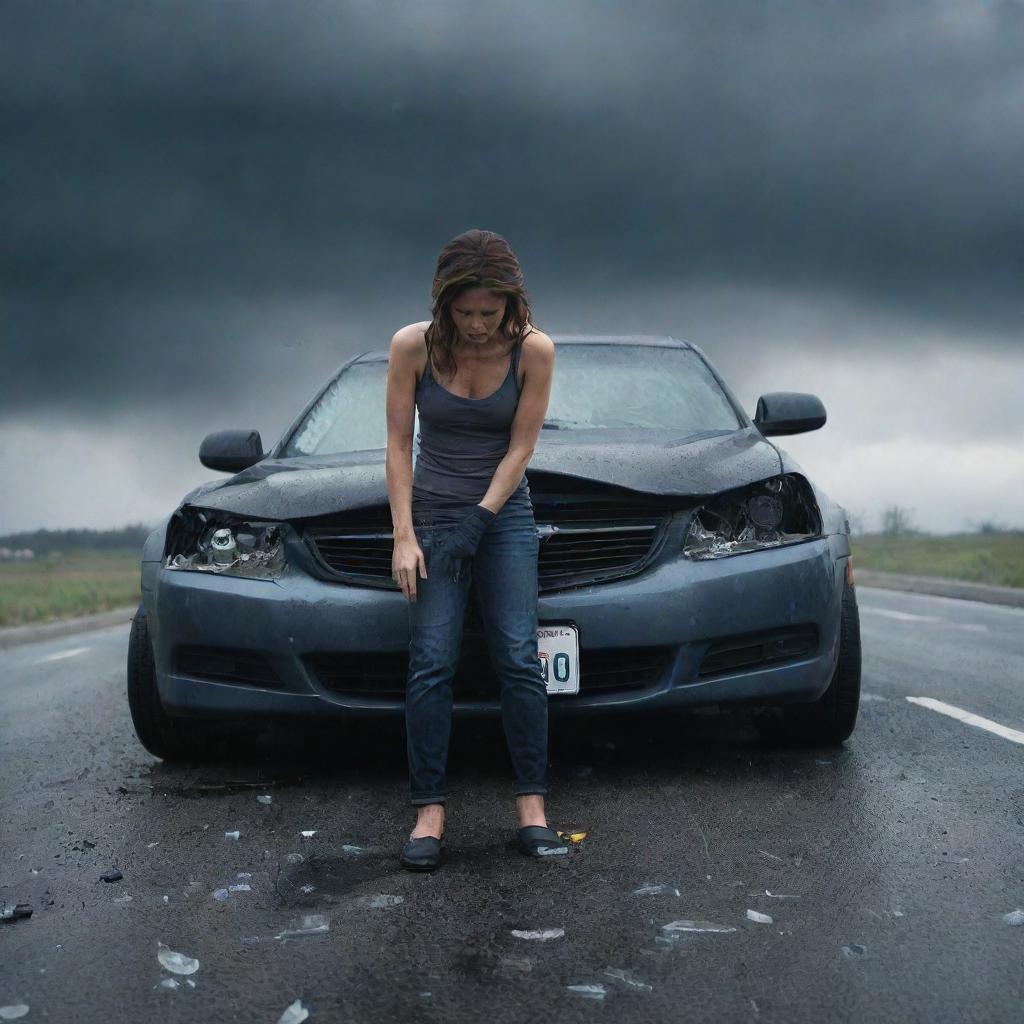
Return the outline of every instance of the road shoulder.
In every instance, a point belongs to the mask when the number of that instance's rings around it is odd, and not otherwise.
[[[47,622],[0,628],[0,650],[21,644],[42,641],[53,637],[106,627],[121,623],[130,623],[138,606],[131,605],[93,614]]]
[[[915,576],[859,569],[855,567],[855,583],[868,587],[875,587],[970,600],[1016,607],[1024,607],[1024,588],[1008,587],[983,584],[940,577]]]

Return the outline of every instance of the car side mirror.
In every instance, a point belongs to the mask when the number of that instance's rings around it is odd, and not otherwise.
[[[819,429],[826,421],[826,412],[822,402],[817,396],[807,393],[783,392],[763,394],[758,400],[753,423],[764,436],[795,434]]]
[[[199,453],[199,461],[209,469],[235,473],[239,472],[260,461],[264,456],[262,442],[259,430],[224,430],[208,434],[202,442]]]

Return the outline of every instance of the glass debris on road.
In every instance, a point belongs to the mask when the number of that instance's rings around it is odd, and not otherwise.
[[[296,999],[293,1003],[288,1006],[279,1018],[277,1024],[301,1024],[309,1018],[309,1009],[304,1007],[300,999]]]
[[[548,928],[550,929],[530,930],[513,929],[511,933],[514,937],[527,940],[546,941],[564,937],[564,929],[560,928]]]
[[[175,974],[188,975],[195,973],[200,967],[199,960],[182,953],[173,951],[165,944],[158,940],[158,960],[165,969]]]
[[[662,884],[645,884],[631,892],[635,895],[673,894],[677,897],[681,896],[678,888]]]
[[[404,897],[399,895],[382,894],[359,897],[359,902],[371,908],[384,908],[398,905],[404,902]]]
[[[321,914],[309,914],[301,916],[301,922],[295,927],[284,929],[273,938],[283,940],[295,937],[325,933],[329,931],[329,923],[326,916]]]
[[[731,933],[737,931],[736,927],[720,924],[705,920],[684,919],[671,922],[661,927],[662,932],[669,936],[685,933]]]
[[[566,985],[567,990],[575,993],[589,999],[602,1000],[606,997],[607,991],[603,985],[599,984],[576,984],[576,985]]]
[[[629,970],[608,966],[603,972],[603,974],[628,989],[640,991],[653,991],[653,986],[636,978]]]
[[[5,904],[0,912],[0,921],[8,922],[32,916],[32,908],[30,904],[26,903],[18,903],[16,904]]]

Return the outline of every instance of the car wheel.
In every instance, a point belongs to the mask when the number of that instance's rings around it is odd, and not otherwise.
[[[130,712],[137,736],[144,747],[153,755],[165,760],[200,759],[211,734],[205,723],[176,719],[166,713],[160,700],[155,673],[152,646],[148,630],[148,622],[144,607],[140,605],[133,618],[129,639],[127,669],[127,693]]]
[[[841,603],[839,652],[830,685],[819,699],[810,703],[785,705],[768,709],[755,717],[755,725],[762,739],[771,742],[787,742],[805,745],[841,745],[854,730],[859,707],[861,670],[861,648],[859,616],[854,585],[845,584]]]

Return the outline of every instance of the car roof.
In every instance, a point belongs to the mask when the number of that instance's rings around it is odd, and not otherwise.
[[[661,335],[626,334],[616,335],[563,334],[554,333],[549,335],[556,345],[596,344],[603,345],[662,347],[670,347],[688,349],[693,348],[688,342],[669,336]],[[362,353],[352,362],[363,362],[386,361],[388,357],[388,351],[374,351]]]

